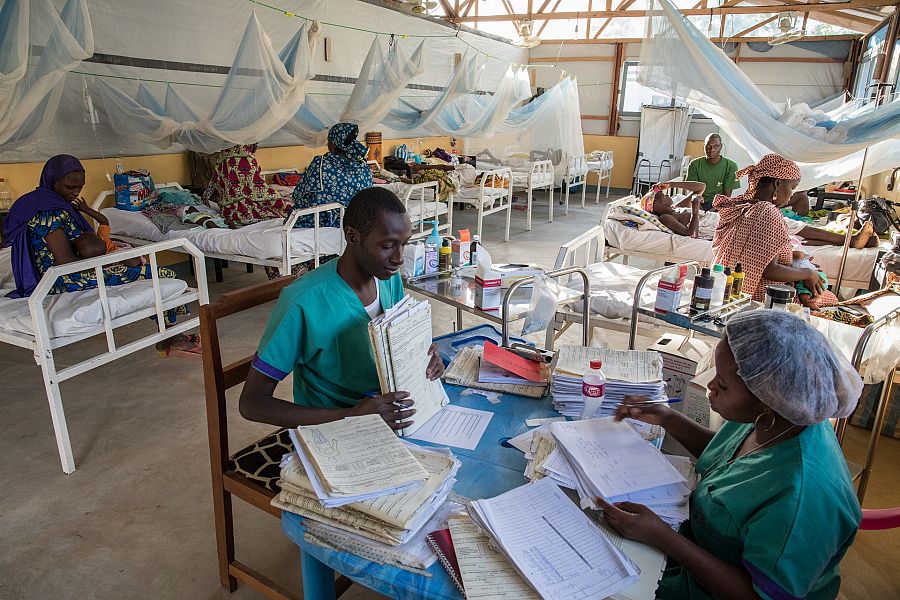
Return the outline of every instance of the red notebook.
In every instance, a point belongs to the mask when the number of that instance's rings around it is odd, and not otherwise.
[[[462,582],[461,575],[457,558],[449,529],[445,528],[431,533],[426,536],[427,541],[444,568],[457,588],[465,598],[465,591]]]

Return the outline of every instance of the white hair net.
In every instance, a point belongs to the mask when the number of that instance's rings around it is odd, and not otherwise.
[[[725,335],[737,364],[737,372],[752,393],[761,401],[790,422],[799,425],[811,425],[832,417],[845,417],[851,414],[859,399],[863,384],[861,377],[844,357],[836,353],[823,335],[800,318],[786,312],[762,309],[742,312],[729,319],[725,327]]]

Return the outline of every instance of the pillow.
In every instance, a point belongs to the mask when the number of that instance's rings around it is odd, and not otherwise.
[[[674,232],[662,223],[657,216],[636,206],[625,205],[620,207],[625,214],[637,217],[657,227],[662,232],[670,234],[674,234]]]

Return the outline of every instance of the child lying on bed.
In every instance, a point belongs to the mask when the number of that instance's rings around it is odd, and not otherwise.
[[[655,185],[641,200],[641,208],[655,215],[661,223],[671,230],[675,234],[697,238],[701,220],[700,205],[706,185],[701,182],[662,182]],[[691,193],[676,205],[673,205],[673,198],[663,191],[671,189],[675,185]]]
[[[98,224],[96,233],[88,230],[73,240],[76,252],[80,258],[86,259],[113,253],[121,249],[116,243],[111,240],[109,221],[103,214],[89,207],[84,199],[80,198],[72,202],[73,206],[80,212],[94,219]],[[121,261],[125,265],[131,267],[141,266],[144,262],[140,256]]]

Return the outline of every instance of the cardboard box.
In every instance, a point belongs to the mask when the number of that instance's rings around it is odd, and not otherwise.
[[[705,342],[698,339],[672,333],[666,333],[647,349],[661,353],[663,364],[663,374],[666,385],[666,393],[671,398],[682,398],[689,382],[699,373],[707,369],[712,361],[712,347]]]
[[[475,278],[476,285],[475,304],[476,308],[483,310],[499,310],[502,302],[502,297],[501,278],[494,272],[489,279],[483,279],[477,275]]]
[[[699,424],[716,431],[721,427],[723,420],[721,416],[710,409],[710,403],[707,396],[708,385],[715,376],[716,372],[714,366],[706,369],[690,380],[684,393],[682,403],[674,405],[681,412]]]

